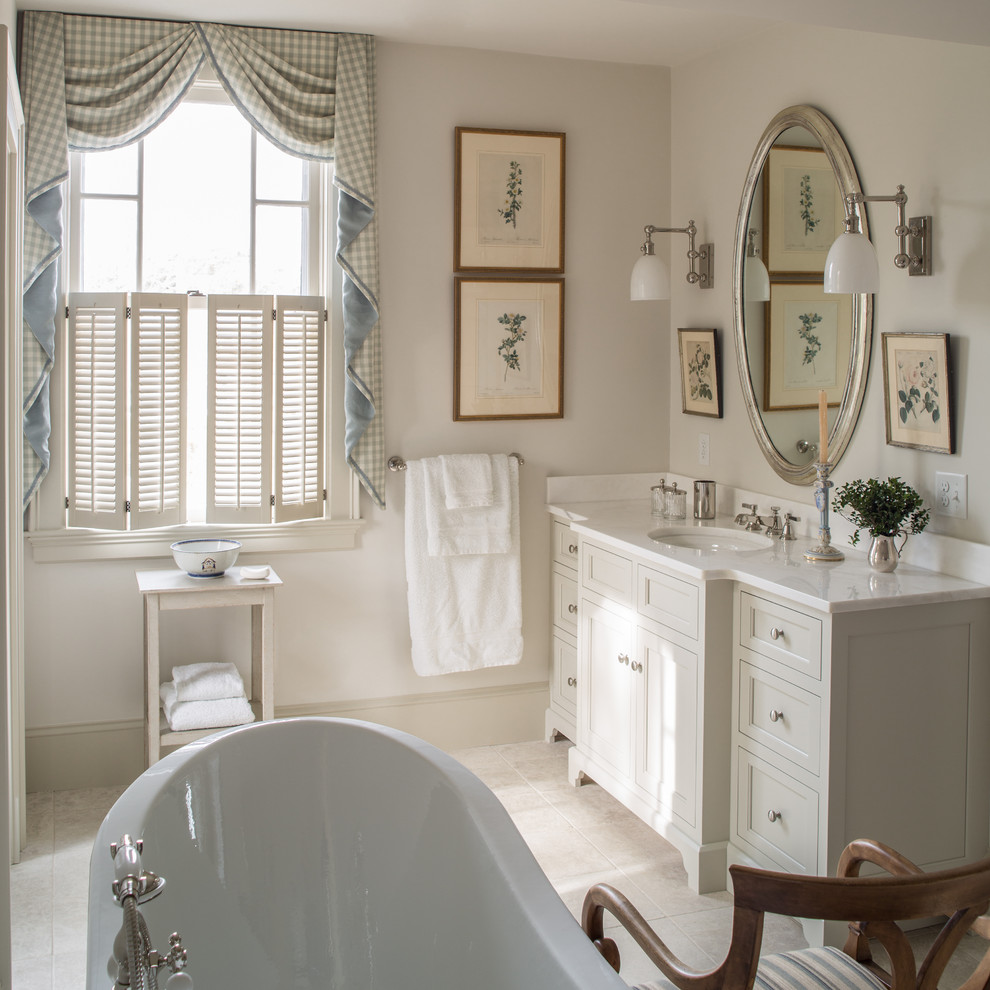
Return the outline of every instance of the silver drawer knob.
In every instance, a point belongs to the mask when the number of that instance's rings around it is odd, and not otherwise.
[[[628,655],[624,654],[619,654],[617,657],[619,663],[628,665],[630,661]]]
[[[578,606],[572,603],[567,606],[567,611],[571,614],[576,614],[578,610]]]
[[[770,637],[775,641],[782,637],[784,635],[784,631],[781,629],[776,627],[772,627],[770,631]]]
[[[567,683],[569,687],[576,687],[577,683],[577,679],[573,676],[567,677]]]
[[[771,709],[769,715],[770,720],[775,723],[784,719],[784,714],[781,710]]]
[[[568,548],[568,553],[573,555],[577,553],[579,547],[575,544],[569,544],[567,550]]]
[[[631,664],[631,668],[636,672],[641,673],[643,670],[643,664],[640,662],[635,662]]]
[[[768,820],[772,823],[781,820],[782,816],[780,812],[776,810],[769,810],[768,813]]]

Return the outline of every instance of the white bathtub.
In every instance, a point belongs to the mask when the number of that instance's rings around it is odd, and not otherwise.
[[[143,866],[167,878],[163,894],[142,906],[155,947],[167,950],[169,933],[178,930],[189,953],[188,972],[201,990],[401,990],[615,990],[626,987],[589,942],[547,880],[498,800],[475,776],[451,758],[417,738],[382,727],[346,719],[305,718],[259,723],[222,732],[168,755],[134,782],[114,805],[99,830],[91,863],[88,950],[88,990],[109,988],[106,963],[123,914],[111,895],[112,865],[108,844],[125,834],[144,839]]]

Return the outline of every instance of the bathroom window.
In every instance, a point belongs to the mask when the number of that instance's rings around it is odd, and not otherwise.
[[[346,470],[334,471],[337,497],[330,488],[328,346],[331,331],[327,323],[334,223],[329,168],[284,154],[252,129],[214,79],[199,79],[169,118],[137,144],[113,151],[71,155],[67,219],[65,345],[55,368],[62,437],[53,437],[53,464],[63,480],[62,521],[56,522],[54,505],[42,506],[35,558],[47,535],[63,527],[135,532],[187,525],[231,524],[258,537],[287,521],[352,520],[357,516],[356,493]],[[306,544],[293,526],[294,536],[264,544],[272,549],[354,545],[351,537],[331,532]],[[129,551],[100,551],[91,556],[137,556],[147,552],[146,540]],[[53,549],[51,559],[74,559]]]

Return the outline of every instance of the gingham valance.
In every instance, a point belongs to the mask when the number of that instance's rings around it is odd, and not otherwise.
[[[384,508],[384,437],[381,404],[381,330],[379,322],[375,158],[374,39],[370,36],[63,14],[49,11],[27,11],[21,27],[21,87],[26,119],[25,328],[25,505],[48,470],[50,423],[48,381],[53,362],[57,297],[56,262],[62,250],[62,186],[68,174],[68,151],[94,151],[124,146],[142,138],[172,111],[194,80],[204,60],[208,57],[228,95],[252,125],[286,153],[316,161],[333,161],[339,220],[337,258],[345,274],[343,297],[345,350],[345,448],[348,461],[376,502]]]

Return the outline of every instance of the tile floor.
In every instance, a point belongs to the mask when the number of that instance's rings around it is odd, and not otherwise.
[[[697,895],[688,890],[679,854],[670,845],[593,783],[575,790],[566,781],[566,743],[536,742],[461,750],[453,754],[490,786],[506,807],[560,896],[577,916],[587,887],[606,880],[630,896],[668,945],[689,964],[706,967],[722,958],[729,938],[731,910],[730,894]],[[122,788],[35,793],[28,800],[28,845],[11,873],[13,990],[84,990],[88,865],[95,831]],[[767,917],[764,951],[781,951],[805,945],[799,925],[789,918]],[[622,976],[630,983],[650,979],[656,971],[622,931],[613,932],[623,957]]]

